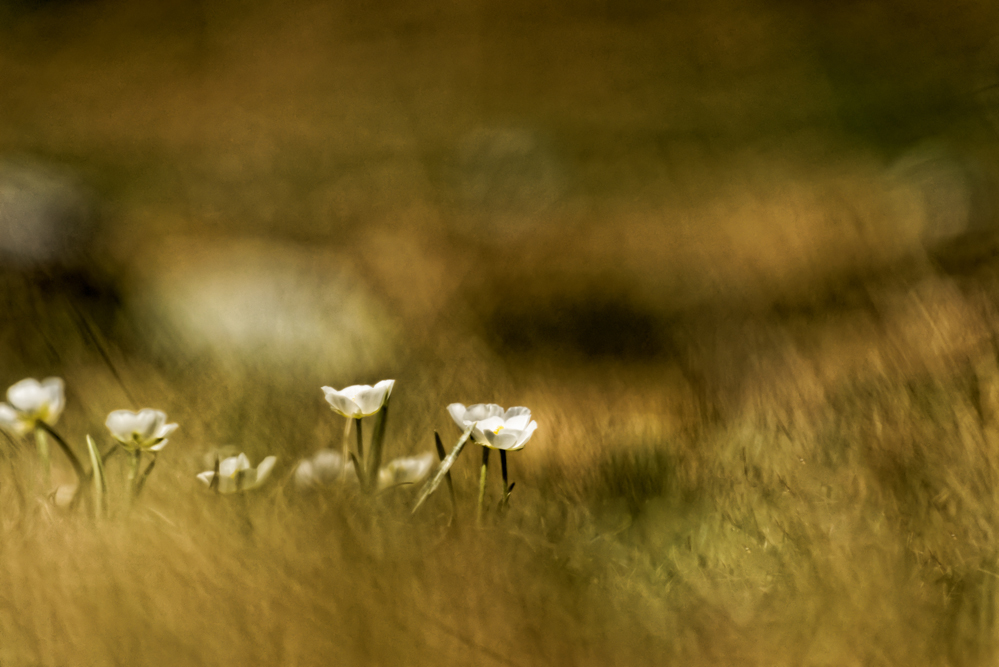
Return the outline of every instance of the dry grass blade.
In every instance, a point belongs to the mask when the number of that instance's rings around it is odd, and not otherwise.
[[[105,496],[106,498],[106,481],[102,458],[97,446],[92,437],[88,434],[86,438],[87,445],[92,467],[93,484],[95,507],[95,515],[99,517],[105,513],[106,509]]]
[[[438,487],[450,469],[456,461],[470,437],[473,426],[469,426],[463,433],[450,454],[440,464],[436,474],[426,484],[413,508],[413,514],[422,504]]]

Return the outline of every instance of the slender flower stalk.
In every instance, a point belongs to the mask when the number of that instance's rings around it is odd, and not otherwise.
[[[141,474],[138,479],[136,486],[136,496],[141,493],[148,478],[156,464],[158,453],[156,452],[150,452],[151,460],[149,464]]]
[[[503,486],[503,493],[502,504],[504,507],[508,504],[509,498],[508,472],[507,463],[507,451],[501,449],[500,452],[501,467]]]
[[[128,450],[129,460],[128,479],[129,496],[130,500],[134,500],[138,494],[138,483],[142,452],[140,449]]]
[[[363,443],[362,420],[361,418],[355,418],[354,421],[355,427],[356,441],[357,455],[360,461],[364,461],[364,447]]]
[[[487,473],[490,449],[490,447],[482,446],[482,462],[480,476],[479,495],[478,499],[477,518],[476,516],[477,525],[481,526],[486,489]]]
[[[36,427],[34,433],[37,451],[42,467],[43,475],[46,486],[49,485],[51,477],[51,460],[49,443],[44,431]]]
[[[389,407],[389,398],[387,395],[385,401],[377,414],[372,434],[370,445],[369,459],[367,465],[367,478],[369,481],[369,486],[374,486],[377,481],[382,469],[381,465],[386,427]]]

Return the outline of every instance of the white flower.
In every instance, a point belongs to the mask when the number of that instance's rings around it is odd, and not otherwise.
[[[345,417],[357,419],[373,415],[379,411],[388,399],[394,386],[394,380],[383,380],[372,387],[368,385],[353,385],[339,391],[327,386],[322,387],[327,401],[335,412]]]
[[[261,486],[270,474],[276,462],[276,456],[269,456],[263,459],[256,468],[251,467],[249,460],[243,452],[237,456],[226,458],[219,463],[219,483],[217,488],[219,492],[228,494],[251,490]],[[214,470],[198,474],[198,479],[210,486],[215,475]]]
[[[65,405],[64,386],[62,379],[51,377],[39,382],[32,378],[22,380],[11,386],[7,392],[8,403],[0,403],[0,426],[18,434],[25,434],[34,428],[36,422],[41,421],[53,426],[58,419]]]
[[[510,451],[522,449],[530,439],[537,427],[537,423],[531,420],[530,410],[525,407],[512,407],[505,411],[497,404],[478,404],[467,407],[459,402],[448,406],[448,411],[458,426],[463,430],[473,425],[472,437],[478,443],[491,448]]]
[[[179,426],[175,424],[166,424],[166,414],[162,411],[146,408],[137,413],[127,410],[117,410],[110,413],[106,421],[106,425],[112,436],[128,450],[145,450],[157,452],[164,448],[168,442],[167,437]]]
[[[416,484],[424,480],[429,474],[434,462],[437,458],[435,454],[429,452],[418,456],[398,458],[393,460],[386,465],[380,468],[378,476],[378,486],[379,490],[402,484]]]
[[[343,474],[348,483],[358,481],[354,469],[353,461],[349,460],[345,463],[341,454],[331,449],[322,449],[311,458],[302,460],[295,469],[294,478],[296,486],[300,489],[310,488],[335,483]]]

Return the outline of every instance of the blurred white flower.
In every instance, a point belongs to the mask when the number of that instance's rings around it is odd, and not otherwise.
[[[365,385],[353,385],[339,391],[327,386],[322,387],[326,400],[331,406],[334,411],[343,416],[355,419],[371,416],[378,412],[389,398],[394,386],[394,380],[384,380],[373,386]]]
[[[125,448],[132,451],[141,450],[157,452],[164,448],[168,442],[167,437],[179,426],[175,424],[166,424],[166,414],[162,411],[146,408],[137,413],[127,410],[117,410],[110,413],[106,421],[106,426],[117,441]]]
[[[294,480],[297,488],[306,489],[329,485],[340,481],[354,487],[358,486],[359,481],[355,473],[353,461],[349,460],[345,463],[340,453],[330,449],[323,449],[310,458],[302,460],[295,469]],[[422,455],[395,459],[379,469],[377,484],[378,491],[402,484],[415,484],[425,479],[428,475],[436,458],[433,453],[427,453]]]
[[[530,410],[525,407],[512,407],[505,411],[497,404],[477,404],[467,407],[459,402],[448,406],[448,411],[458,426],[463,430],[473,425],[472,437],[478,443],[491,448],[510,451],[522,449],[530,439],[537,427],[537,423],[531,420]]]
[[[295,469],[294,478],[297,489],[304,489],[331,484],[341,479],[342,474],[346,483],[357,483],[358,479],[354,471],[353,461],[347,459],[346,464],[341,454],[331,449],[322,449],[311,458],[302,460]]]
[[[263,484],[270,474],[276,462],[276,456],[269,456],[263,459],[256,468],[251,467],[249,460],[243,452],[237,456],[226,458],[219,463],[219,483],[217,488],[218,492],[228,494],[255,489]],[[215,475],[215,471],[207,471],[197,475],[199,480],[210,486]]]
[[[22,380],[11,386],[7,392],[7,403],[0,403],[0,426],[18,434],[25,434],[34,428],[36,422],[41,421],[51,426],[56,423],[65,405],[64,384],[60,378],[50,377],[40,382],[32,378]]]
[[[393,460],[386,465],[380,468],[378,476],[378,489],[381,490],[403,484],[416,484],[424,480],[429,474],[434,462],[437,458],[434,453],[429,452],[418,456],[398,458]]]

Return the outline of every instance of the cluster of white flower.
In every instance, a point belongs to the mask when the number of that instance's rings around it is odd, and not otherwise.
[[[434,460],[434,453],[395,459],[384,466],[380,465],[388,404],[395,384],[395,380],[385,380],[373,385],[352,385],[340,391],[328,386],[322,387],[326,400],[334,412],[348,419],[342,454],[327,448],[300,462],[295,470],[294,479],[297,486],[304,489],[337,483],[355,485],[367,492],[379,492],[393,487],[421,483],[430,475]],[[438,439],[438,455],[441,461],[436,474],[426,485],[417,502],[417,508],[446,476],[450,484],[449,470],[469,438],[483,447],[483,464],[480,482],[479,517],[482,512],[489,450],[500,450],[503,476],[503,504],[507,503],[512,486],[508,484],[506,453],[524,448],[537,428],[529,409],[515,406],[507,410],[495,404],[478,404],[467,407],[459,402],[447,406],[449,414],[464,434],[448,457]],[[368,449],[364,445],[362,419],[378,416]],[[349,450],[345,439],[352,422],[356,433],[356,451]]]
[[[29,377],[13,385],[7,390],[7,403],[0,403],[0,427],[16,435],[36,434],[43,463],[48,466],[47,436],[54,438],[69,459],[79,478],[78,490],[92,478],[98,507],[102,507],[105,488],[103,464],[116,449],[121,448],[130,456],[131,466],[128,478],[132,497],[138,495],[155,464],[157,455],[168,443],[168,438],[179,426],[168,422],[164,411],[147,408],[138,411],[116,410],[108,415],[105,424],[115,444],[102,455],[89,434],[87,440],[91,469],[87,472],[73,450],[54,428],[66,404],[63,380],[49,377],[40,382]],[[298,464],[292,478],[299,489],[308,489],[336,483],[352,485],[367,493],[377,493],[400,486],[421,483],[429,477],[436,457],[433,452],[395,459],[381,465],[389,401],[396,381],[385,380],[373,385],[354,385],[339,391],[327,386],[322,387],[326,400],[334,412],[348,419],[343,452],[323,449]],[[437,445],[440,462],[435,476],[425,486],[416,507],[447,477],[450,485],[449,470],[469,439],[484,448],[478,511],[481,517],[489,450],[500,450],[503,475],[503,504],[507,503],[512,485],[508,485],[506,453],[524,448],[538,426],[527,407],[513,407],[506,410],[495,404],[464,405],[456,402],[446,408],[463,435],[447,457],[438,437]],[[266,456],[255,469],[244,453],[215,461],[215,469],[198,474],[198,479],[223,495],[258,489],[271,474],[276,463],[276,456]],[[368,447],[363,444],[362,419],[376,417]],[[352,424],[356,435],[356,451],[350,451],[345,440]],[[141,471],[141,459],[145,455],[153,459],[145,471]]]
[[[64,382],[59,378],[49,377],[40,382],[33,378],[23,379],[7,389],[7,402],[0,404],[0,427],[15,435],[23,436],[34,432],[38,446],[39,457],[47,474],[50,463],[47,437],[53,438],[67,457],[78,478],[78,484],[73,494],[74,499],[87,481],[92,481],[96,497],[96,507],[103,507],[106,482],[104,475],[104,462],[119,446],[130,455],[131,466],[128,478],[132,497],[138,495],[154,465],[157,453],[168,444],[167,437],[177,428],[177,424],[167,424],[165,412],[147,408],[139,411],[117,410],[110,413],[105,424],[116,444],[102,454],[91,436],[86,437],[91,469],[87,471],[76,453],[54,428],[66,404]],[[140,470],[143,454],[151,455],[152,461],[144,472]]]

